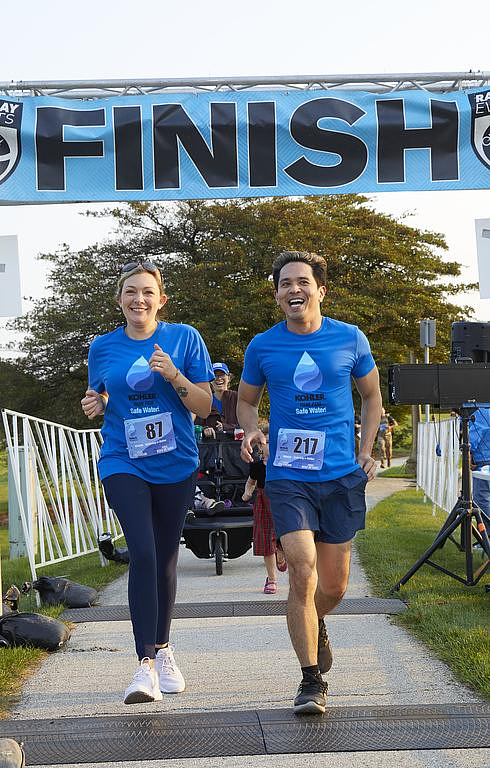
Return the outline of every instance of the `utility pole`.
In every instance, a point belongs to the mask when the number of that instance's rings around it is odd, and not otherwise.
[[[436,320],[428,318],[420,321],[420,345],[424,350],[424,363],[429,365],[429,349],[436,347]],[[425,418],[426,422],[430,422],[430,408],[429,404],[425,404]]]
[[[411,412],[412,434],[412,440],[411,451],[406,463],[407,472],[416,476],[417,462],[418,432],[418,424],[420,420],[420,409],[419,405],[411,405]],[[409,352],[409,361],[412,365],[416,362],[414,352]]]

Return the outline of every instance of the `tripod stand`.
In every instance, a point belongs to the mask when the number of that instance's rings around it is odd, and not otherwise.
[[[490,541],[484,522],[490,522],[489,517],[473,504],[471,478],[470,457],[469,422],[478,406],[466,402],[460,409],[462,432],[461,449],[462,453],[462,484],[461,493],[458,499],[432,544],[402,578],[390,589],[391,593],[400,589],[418,570],[425,563],[453,578],[467,586],[475,586],[486,571],[490,563]],[[459,547],[465,554],[466,576],[464,578],[429,559],[436,549],[443,547],[449,537],[453,541],[452,534],[461,527],[461,543]],[[472,538],[482,547],[487,560],[474,572]],[[474,517],[476,525],[472,522]]]

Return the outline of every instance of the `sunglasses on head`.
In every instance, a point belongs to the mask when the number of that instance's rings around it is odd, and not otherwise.
[[[142,268],[151,273],[155,274],[159,273],[159,269],[156,265],[149,261],[144,261],[140,262],[130,262],[123,266],[121,270],[121,274],[129,272],[141,266]]]

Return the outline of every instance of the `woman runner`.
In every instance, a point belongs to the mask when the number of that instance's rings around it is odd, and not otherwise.
[[[211,408],[210,382],[214,377],[208,352],[199,333],[191,326],[158,321],[158,314],[167,301],[160,272],[150,261],[125,264],[118,282],[116,298],[125,318],[125,324],[94,340],[89,349],[89,386],[81,403],[87,418],[104,415],[99,472],[108,502],[120,521],[130,554],[128,599],[139,666],[124,696],[124,702],[130,704],[162,699],[162,693],[178,693],[185,689],[184,677],[176,665],[169,641],[170,624],[176,593],[176,571],[180,538],[186,514],[193,500],[198,463],[198,455],[191,412],[206,418]]]

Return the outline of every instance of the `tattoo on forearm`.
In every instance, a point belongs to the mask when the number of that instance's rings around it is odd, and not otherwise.
[[[188,396],[188,391],[186,387],[184,386],[180,386],[176,388],[176,393],[177,393],[179,397],[184,398]]]

